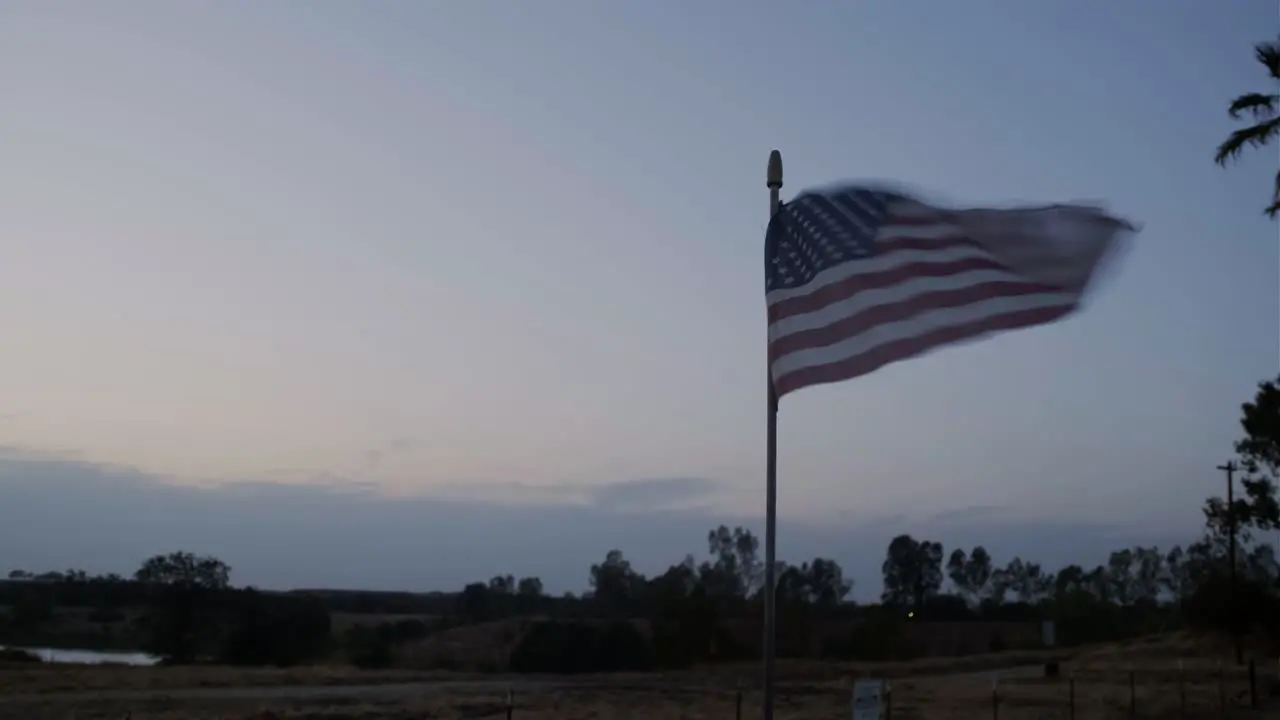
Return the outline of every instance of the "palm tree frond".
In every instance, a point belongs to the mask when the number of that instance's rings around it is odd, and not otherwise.
[[[1255,46],[1255,55],[1257,60],[1266,67],[1273,78],[1280,79],[1280,42],[1269,42],[1267,43],[1261,43]]]
[[[1255,119],[1263,120],[1275,116],[1277,108],[1280,103],[1280,95],[1275,94],[1267,95],[1256,93],[1247,93],[1236,98],[1229,107],[1228,112],[1233,119],[1239,119],[1242,113],[1247,111],[1252,114]]]
[[[1224,167],[1230,161],[1238,158],[1246,146],[1263,147],[1280,136],[1280,93],[1255,93],[1240,94],[1229,106],[1228,113],[1234,119],[1239,119],[1247,112],[1255,124],[1234,130],[1218,147],[1215,154],[1215,163]],[[1255,44],[1255,57],[1259,63],[1265,66],[1273,80],[1280,81],[1280,37],[1277,41]],[[1270,202],[1263,212],[1273,219],[1280,218],[1280,171],[1277,171],[1273,185]]]
[[[1275,178],[1273,193],[1273,202],[1267,207],[1265,211],[1268,216],[1274,219],[1280,216],[1280,171],[1278,171]]]
[[[1274,118],[1268,121],[1233,131],[1219,147],[1215,155],[1215,162],[1220,165],[1225,165],[1227,161],[1236,158],[1242,151],[1246,145],[1261,147],[1280,135],[1280,118]]]

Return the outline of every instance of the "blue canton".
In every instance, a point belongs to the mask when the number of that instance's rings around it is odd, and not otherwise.
[[[859,187],[844,187],[832,191],[803,193],[781,207],[769,224],[766,236],[766,292],[804,286],[822,271],[844,263],[870,257],[875,253],[875,234],[888,215],[887,205],[899,197],[890,193]]]

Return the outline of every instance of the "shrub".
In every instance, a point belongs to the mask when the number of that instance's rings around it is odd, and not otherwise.
[[[510,670],[523,673],[562,673],[636,671],[647,670],[652,667],[652,651],[648,642],[631,622],[619,621],[606,624],[548,621],[535,624],[516,647],[510,659]]]
[[[252,590],[244,590],[229,598],[232,622],[229,632],[223,641],[220,658],[223,662],[239,665],[268,665],[287,666],[297,664],[320,657],[329,651],[332,638],[330,620],[327,610],[319,600],[306,596],[268,596]]]
[[[404,619],[387,625],[387,633],[391,641],[396,643],[424,639],[428,634],[428,627],[423,621],[415,619]]]
[[[827,640],[823,646],[823,655],[843,659],[876,662],[907,659],[910,654],[904,646],[901,613],[892,608],[877,608],[872,610],[848,632]]]
[[[87,617],[88,621],[101,624],[111,624],[121,622],[126,619],[124,613],[118,609],[112,608],[97,608],[89,613]]]
[[[381,669],[390,667],[393,660],[392,643],[388,633],[377,629],[357,625],[346,632],[344,639],[344,650],[349,661],[358,668],[367,669]]]
[[[44,661],[36,654],[26,650],[15,648],[0,648],[0,662],[29,663],[40,663]]]
[[[992,633],[989,641],[988,648],[989,652],[995,653],[1002,652],[1008,649],[1008,647],[1002,633],[996,631]]]

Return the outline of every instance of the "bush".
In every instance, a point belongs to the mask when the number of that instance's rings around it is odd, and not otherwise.
[[[29,651],[16,648],[0,648],[0,662],[29,663],[39,663],[43,662],[39,656]]]
[[[823,654],[833,658],[874,662],[908,659],[909,654],[903,646],[902,618],[900,612],[893,608],[877,608],[872,610],[849,632],[827,640],[823,646]]]
[[[32,588],[18,595],[10,609],[10,620],[12,624],[21,627],[31,627],[40,625],[53,619],[56,606],[53,598],[41,589]]]
[[[1224,574],[1218,574],[1207,579],[1186,599],[1183,608],[1188,623],[1196,630],[1219,632],[1246,632],[1259,625],[1267,637],[1280,649],[1280,632],[1280,600],[1267,587],[1245,578],[1239,578],[1233,591],[1229,577]]]
[[[620,621],[604,624],[548,621],[535,624],[524,637],[513,652],[509,662],[511,671],[523,673],[550,673],[571,674],[585,672],[641,671],[650,669],[653,663],[651,646],[631,622]]]
[[[322,602],[309,596],[267,596],[252,590],[238,591],[229,601],[232,625],[223,643],[220,658],[224,662],[237,665],[264,665],[289,666],[312,660],[328,653],[332,640],[330,618]]]
[[[991,634],[988,645],[988,652],[995,653],[1003,652],[1009,648],[1002,633],[996,631]]]
[[[97,608],[89,613],[87,618],[90,622],[102,624],[111,624],[121,622],[126,619],[124,613],[118,609],[110,608]]]
[[[382,669],[390,667],[393,661],[392,641],[385,629],[357,625],[346,632],[344,639],[344,651],[349,661],[359,669]]]
[[[415,619],[403,619],[394,623],[386,624],[387,628],[385,631],[393,643],[419,640],[425,638],[428,634],[428,627],[423,621]]]

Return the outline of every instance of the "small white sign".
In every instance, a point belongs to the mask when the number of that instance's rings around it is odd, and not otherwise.
[[[883,696],[884,683],[879,680],[861,680],[855,682],[853,690],[852,713],[853,720],[884,720]]]
[[[1042,629],[1042,635],[1043,645],[1046,647],[1055,647],[1055,623],[1051,620],[1047,620],[1043,622]]]

